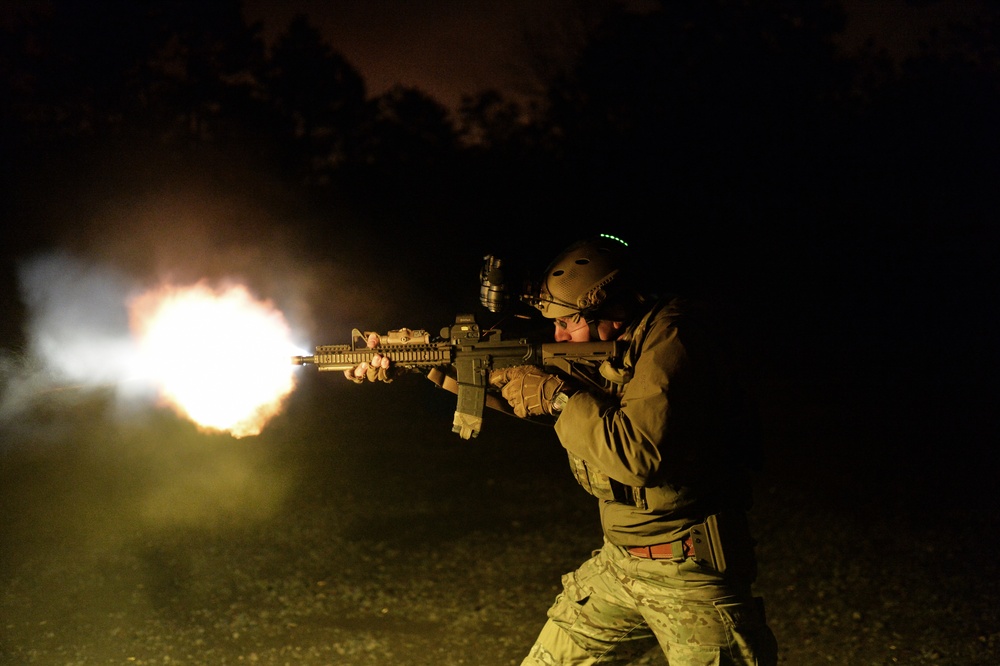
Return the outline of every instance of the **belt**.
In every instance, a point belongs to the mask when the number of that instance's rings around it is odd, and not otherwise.
[[[678,541],[646,546],[631,547],[627,548],[628,552],[634,556],[646,559],[682,559],[693,556],[694,552],[693,543],[690,535]]]

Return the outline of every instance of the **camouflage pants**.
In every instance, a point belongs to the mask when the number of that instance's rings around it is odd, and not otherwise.
[[[777,662],[777,644],[763,616],[762,604],[750,594],[749,583],[737,587],[710,569],[705,568],[693,561],[650,560],[634,557],[621,548],[605,542],[605,546],[574,572],[563,576],[563,590],[548,612],[548,620],[521,666],[557,665],[626,664],[648,651],[658,643],[671,666],[774,666]]]

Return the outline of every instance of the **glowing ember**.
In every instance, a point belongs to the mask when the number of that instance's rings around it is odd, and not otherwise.
[[[162,398],[179,412],[205,429],[230,432],[235,438],[259,434],[266,422],[280,411],[285,398],[294,388],[294,373],[288,358],[296,352],[285,317],[270,302],[256,300],[243,285],[214,290],[203,284],[185,287],[166,286],[142,294],[130,304],[131,325],[142,353],[144,372],[155,382]]]

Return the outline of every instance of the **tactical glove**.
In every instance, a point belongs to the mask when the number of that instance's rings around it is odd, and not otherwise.
[[[565,381],[559,377],[545,372],[541,369],[533,366],[516,366],[491,373],[490,382],[492,386],[501,387],[501,393],[511,406],[518,417],[545,415],[552,415],[556,412],[552,408],[553,400],[558,393],[566,387]]]
[[[389,358],[376,353],[370,362],[364,362],[352,369],[344,371],[345,378],[359,384],[365,381],[391,383],[396,373],[396,369],[392,367]],[[379,344],[380,336],[375,333],[368,333],[366,343],[369,348],[374,348]]]
[[[371,362],[365,362],[360,364],[354,368],[344,371],[345,377],[358,384],[362,383],[365,381],[391,383],[396,375],[396,369],[391,366],[390,359],[378,354],[374,354]]]
[[[489,380],[490,384],[493,388],[501,389],[514,379],[521,377],[530,370],[541,370],[535,366],[522,365],[507,367],[491,371]]]

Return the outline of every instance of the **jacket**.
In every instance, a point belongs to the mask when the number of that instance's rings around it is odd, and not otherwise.
[[[672,298],[657,302],[627,328],[621,337],[629,341],[617,382],[609,382],[605,392],[579,391],[571,397],[556,422],[555,431],[567,452],[577,480],[600,500],[601,525],[608,540],[621,547],[651,545],[683,538],[689,527],[722,510],[748,509],[751,503],[751,471],[760,465],[760,442],[756,413],[726,360],[726,355],[709,328],[682,299]]]

